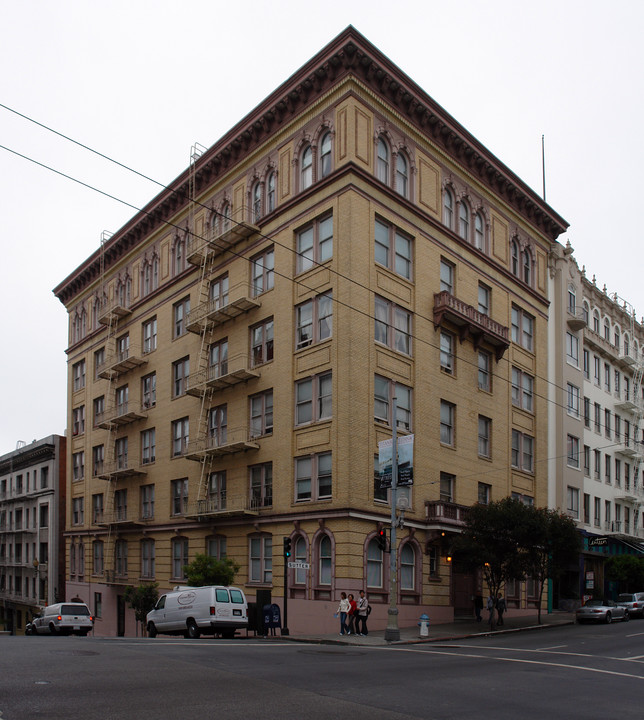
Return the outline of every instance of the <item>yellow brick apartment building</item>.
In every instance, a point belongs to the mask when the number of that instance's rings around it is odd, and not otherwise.
[[[236,579],[250,600],[284,602],[283,537],[291,537],[294,559],[310,564],[310,569],[288,569],[288,615],[290,631],[332,632],[339,593],[365,589],[374,610],[369,623],[374,630],[387,624],[389,557],[378,548],[377,532],[390,524],[389,496],[378,480],[378,442],[390,438],[394,421],[399,436],[414,434],[414,485],[402,492],[408,501],[396,549],[399,623],[410,626],[426,611],[434,622],[472,613],[471,597],[481,579],[449,556],[450,538],[461,529],[467,506],[512,494],[537,505],[547,505],[547,393],[539,386],[547,376],[547,257],[566,222],[355,29],[347,28],[208,150],[194,146],[186,170],[54,289],[69,314],[67,596],[80,596],[97,613],[96,634],[135,634],[133,612],[123,604],[124,586],[157,581],[162,591],[182,582],[184,565],[202,552],[233,558],[241,567]],[[516,584],[508,599],[519,610],[531,606],[531,586]]]

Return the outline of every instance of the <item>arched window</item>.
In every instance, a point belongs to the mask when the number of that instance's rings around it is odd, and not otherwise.
[[[629,337],[626,333],[624,336],[624,356],[628,356],[630,352],[630,341]]]
[[[402,546],[400,554],[400,566],[401,570],[400,589],[404,591],[414,591],[416,588],[416,561],[415,552],[412,544],[408,542]]]
[[[93,302],[92,313],[92,327],[95,331],[99,325],[99,317],[101,313],[101,303],[100,298],[96,297]]]
[[[85,308],[82,308],[81,313],[81,326],[80,333],[81,331],[80,339],[84,338],[87,333],[87,314]],[[129,308],[129,303],[128,306]]]
[[[604,338],[605,340],[610,341],[610,322],[607,317],[604,322]]]
[[[305,537],[299,536],[295,539],[294,546],[294,561],[303,563],[307,562],[307,549]],[[300,585],[305,585],[307,580],[307,569],[297,568],[294,573],[294,583]]]
[[[185,270],[185,240],[177,235],[174,242],[172,255],[173,261],[173,274],[176,276]]]
[[[267,213],[271,212],[275,209],[276,203],[276,183],[275,172],[271,172],[268,177],[267,184]]]
[[[231,218],[232,214],[231,207],[230,203],[225,203],[222,209],[222,220],[221,222],[222,232],[226,232],[230,230],[231,226]]]
[[[318,584],[330,586],[332,581],[332,547],[331,540],[328,535],[323,535],[318,542],[318,560],[319,564],[318,571]]]
[[[532,285],[532,259],[530,253],[527,248],[523,253],[523,278],[524,282],[528,285]]]
[[[512,240],[510,250],[511,248],[511,273],[518,278],[519,274],[519,251],[518,244],[516,240]]]
[[[187,538],[180,537],[172,538],[171,545],[172,560],[171,577],[174,579],[184,579],[185,577],[184,566],[188,564],[188,560],[189,542]]]
[[[409,186],[408,167],[408,163],[406,158],[402,152],[399,152],[396,160],[396,189],[399,194],[406,198],[408,197]]]
[[[262,207],[261,188],[261,184],[257,181],[253,187],[252,194],[252,212],[253,222],[257,222],[262,215]]]
[[[460,237],[469,242],[470,214],[469,207],[465,201],[461,201],[459,211],[459,233]]]
[[[600,334],[600,319],[599,314],[597,310],[596,309],[593,313],[593,330],[596,334]]]
[[[320,156],[319,160],[320,168],[320,177],[323,178],[330,174],[332,167],[332,141],[330,132],[326,132],[323,136],[320,143]]]
[[[145,261],[143,265],[142,272],[142,290],[144,296],[149,294],[151,290],[152,270],[151,266],[149,262]]]
[[[454,225],[454,199],[451,190],[446,187],[443,194],[443,222],[449,229],[453,229]]]
[[[483,218],[482,213],[478,212],[475,217],[474,238],[474,243],[476,248],[482,251],[485,251],[485,227]]]
[[[377,538],[373,538],[369,543],[367,547],[367,586],[370,588],[383,588],[384,584],[384,568],[383,553],[378,546]]]
[[[388,185],[389,185],[389,149],[385,141],[381,138],[379,138],[377,144],[377,176],[380,181]]]
[[[152,290],[156,290],[158,288],[159,276],[159,257],[155,254],[152,259]]]
[[[588,326],[589,320],[589,308],[588,303],[584,301],[582,305],[583,319],[586,323]]]
[[[573,315],[577,314],[576,313],[576,288],[571,283],[568,287],[568,312]]]
[[[309,144],[302,153],[301,158],[300,185],[300,190],[304,190],[311,186],[313,181],[313,158],[312,149]]]

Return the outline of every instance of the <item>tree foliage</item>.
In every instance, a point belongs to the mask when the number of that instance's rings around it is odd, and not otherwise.
[[[465,530],[455,544],[455,553],[475,567],[481,568],[490,595],[494,600],[498,597],[502,587],[509,581],[522,580],[529,576],[539,582],[539,623],[541,619],[541,599],[546,580],[555,578],[577,559],[580,549],[580,539],[573,521],[557,511],[534,508],[510,497],[487,504],[475,504],[468,512]],[[493,627],[495,621],[493,612],[490,619]]]
[[[239,570],[240,566],[230,558],[219,560],[207,554],[197,554],[194,561],[184,567],[184,571],[187,579],[188,586],[230,585],[233,583],[235,575]]]
[[[153,609],[158,599],[158,583],[144,583],[136,587],[130,586],[125,587],[124,599],[135,612],[136,621],[141,623],[143,632],[145,627],[146,617],[148,613]]]
[[[620,555],[613,556],[605,563],[605,576],[607,580],[619,582],[619,592],[639,592],[644,585],[644,560],[634,555]]]

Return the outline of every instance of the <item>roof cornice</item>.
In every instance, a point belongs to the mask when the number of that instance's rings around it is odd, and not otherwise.
[[[566,222],[413,81],[353,27],[349,26],[248,114],[195,162],[195,194],[201,192],[314,102],[340,80],[352,75],[386,102],[475,177],[553,241],[569,226]],[[104,265],[107,269],[188,204],[190,196],[190,167],[186,169],[104,244]],[[100,248],[52,291],[65,305],[100,276]]]

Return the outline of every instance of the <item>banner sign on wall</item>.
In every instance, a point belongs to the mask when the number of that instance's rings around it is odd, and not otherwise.
[[[398,460],[398,471],[397,486],[411,486],[413,483],[413,454],[414,434],[397,438]],[[379,462],[380,484],[381,489],[391,488],[392,482],[392,455],[393,439],[387,439],[378,443],[379,453]]]

